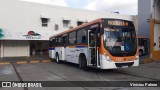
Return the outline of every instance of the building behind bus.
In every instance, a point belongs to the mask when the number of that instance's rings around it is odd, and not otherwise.
[[[54,34],[56,34],[64,31],[70,28],[72,28],[87,22],[94,20],[98,18],[114,18],[128,20],[135,21],[135,16],[117,14],[113,13],[108,13],[96,11],[85,10],[81,9],[77,9],[65,7],[43,4],[29,2],[18,0],[0,0],[0,12],[1,10],[0,19],[0,57],[21,57],[26,56],[28,57],[33,55],[42,54],[48,54],[49,41],[49,37]],[[84,36],[84,37],[78,39],[77,43],[84,42],[88,39]],[[75,39],[71,37],[71,44],[75,43]],[[65,38],[59,38],[59,41],[64,40],[65,42]],[[85,34],[84,32],[79,32],[83,34],[80,35]],[[75,36],[74,32],[72,35]]]

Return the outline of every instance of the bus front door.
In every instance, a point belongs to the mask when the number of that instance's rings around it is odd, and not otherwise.
[[[96,33],[97,29],[94,30],[88,30],[88,42],[89,56],[89,61],[88,59],[89,66],[98,67],[98,62],[97,64],[98,60],[97,62],[98,58],[96,57],[98,57],[98,53],[97,49],[98,51],[97,46],[97,34],[96,36],[97,32]]]

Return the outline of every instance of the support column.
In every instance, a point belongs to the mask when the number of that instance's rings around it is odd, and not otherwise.
[[[159,57],[160,53],[160,35],[159,37],[160,33],[160,28],[157,28],[156,25],[159,25],[160,27],[160,20],[156,20],[155,19],[151,20],[150,36],[150,47],[151,51],[150,55],[151,59],[156,60],[160,60],[160,55]]]

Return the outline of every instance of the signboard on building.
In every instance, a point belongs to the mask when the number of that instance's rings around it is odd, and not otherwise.
[[[49,40],[50,35],[51,37],[51,32],[49,31],[37,31],[33,30],[23,31],[24,30],[20,31],[15,31],[0,29],[0,39],[3,40]]]

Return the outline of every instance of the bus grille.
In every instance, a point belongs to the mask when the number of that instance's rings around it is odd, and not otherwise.
[[[134,64],[134,62],[131,62],[127,63],[115,63],[116,66],[119,67],[127,66],[130,67]]]

